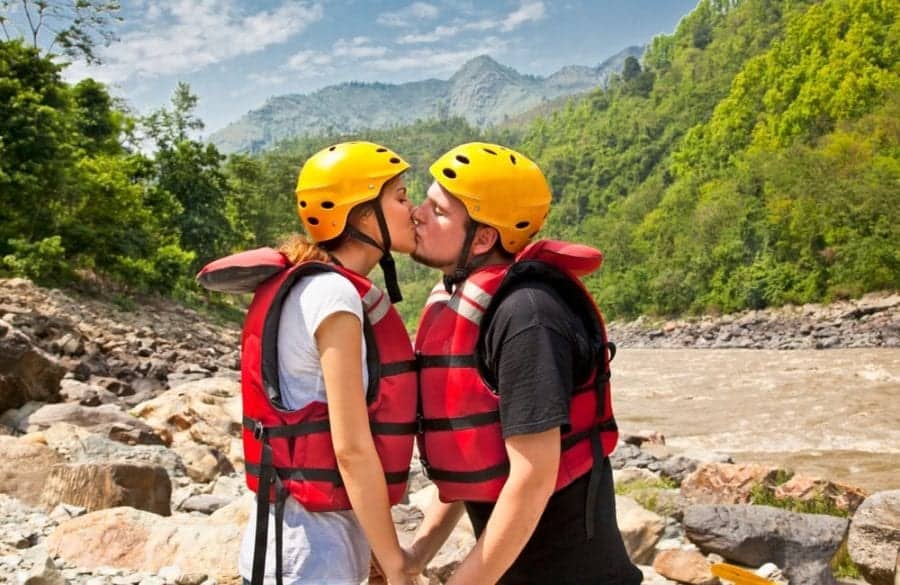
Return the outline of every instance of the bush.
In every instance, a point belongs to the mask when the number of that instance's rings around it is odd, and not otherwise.
[[[65,249],[60,236],[52,236],[36,242],[31,242],[24,239],[10,239],[8,243],[14,252],[5,256],[2,260],[3,267],[16,276],[26,277],[39,284],[50,285],[59,284],[71,278],[71,270],[65,258]]]

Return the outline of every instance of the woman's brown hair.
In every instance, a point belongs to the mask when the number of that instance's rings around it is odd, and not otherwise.
[[[287,257],[292,264],[295,264],[306,261],[315,261],[326,262],[330,261],[330,255],[326,250],[308,239],[305,235],[294,233],[285,238],[279,245],[278,250]]]

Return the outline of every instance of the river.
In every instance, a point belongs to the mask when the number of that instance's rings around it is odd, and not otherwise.
[[[900,349],[780,350],[621,349],[613,362],[613,400],[621,432],[630,433],[646,430],[662,431],[672,452],[698,448],[732,455],[736,462],[758,462],[784,465],[801,473],[853,484],[872,492],[885,489],[900,489]]]

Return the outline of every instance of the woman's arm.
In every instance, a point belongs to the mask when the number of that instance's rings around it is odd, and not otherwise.
[[[354,512],[389,582],[393,585],[406,583],[404,554],[399,545],[391,515],[387,487],[383,470],[370,430],[362,373],[362,327],[358,317],[348,312],[337,312],[324,319],[315,332],[326,391],[332,439],[338,466]]]

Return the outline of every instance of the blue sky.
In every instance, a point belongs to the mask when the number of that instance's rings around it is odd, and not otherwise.
[[[177,81],[187,81],[199,98],[198,113],[206,124],[206,135],[260,106],[271,95],[311,92],[324,86],[351,80],[396,83],[432,77],[446,79],[468,59],[485,53],[523,73],[545,76],[568,64],[594,66],[626,46],[644,43],[657,34],[673,31],[679,19],[696,5],[696,0],[497,0],[476,2],[461,0],[394,1],[390,0],[268,0],[248,3],[235,0],[122,0],[124,20],[116,30],[120,40],[100,50],[105,63],[97,68],[74,62],[65,75],[71,82],[88,75],[112,85],[114,94],[124,97],[139,114],[166,104]]]

